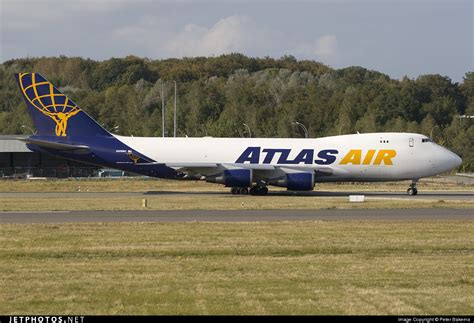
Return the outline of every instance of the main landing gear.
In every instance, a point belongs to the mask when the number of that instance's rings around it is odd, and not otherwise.
[[[248,188],[242,187],[232,187],[231,190],[231,194],[234,195],[247,195],[249,192]]]
[[[413,180],[411,184],[410,183],[410,187],[407,190],[407,194],[412,196],[417,195],[418,191],[417,192],[416,182],[418,181],[414,180]]]
[[[261,195],[259,196],[266,195],[268,192],[268,188],[265,186],[260,186],[254,185],[249,189],[245,187],[232,187],[231,190],[231,194],[236,195],[248,195],[246,194],[255,195]]]

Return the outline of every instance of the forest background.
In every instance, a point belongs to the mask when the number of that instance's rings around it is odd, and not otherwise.
[[[162,105],[161,88],[163,83],[165,103],[165,134],[173,137],[174,80],[177,86],[177,136],[248,137],[250,128],[252,137],[304,137],[303,129],[296,122],[303,124],[311,137],[374,132],[411,132],[424,134],[460,155],[464,159],[459,171],[474,171],[474,118],[465,117],[474,115],[474,71],[467,71],[461,83],[454,82],[448,77],[437,74],[420,75],[415,80],[405,77],[397,81],[382,73],[357,66],[335,69],[315,61],[295,59],[292,55],[278,59],[248,57],[237,53],[220,56],[154,60],[132,56],[98,61],[76,57],[50,57],[15,59],[0,64],[0,134],[28,134],[33,125],[13,74],[20,72],[37,72],[57,86],[84,110],[106,128],[118,134],[130,136],[162,136]]]

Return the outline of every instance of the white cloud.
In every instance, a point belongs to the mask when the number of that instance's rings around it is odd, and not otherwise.
[[[212,26],[208,28],[191,23],[186,25],[181,31],[171,37],[161,48],[166,52],[166,56],[174,57],[193,56],[206,56],[217,55],[234,52],[238,52],[253,56],[281,56],[287,54],[307,59],[317,59],[332,62],[338,57],[337,46],[337,40],[335,35],[324,35],[313,41],[297,38],[285,33],[259,25],[251,18],[247,16],[233,15],[219,20]]]
[[[337,51],[337,41],[336,36],[332,35],[326,35],[317,39],[315,48],[314,49],[314,53],[317,57],[322,58],[329,58],[335,55]]]
[[[340,57],[340,54],[338,50],[338,44],[337,39],[335,35],[324,35],[312,41],[302,40],[295,46],[294,52],[296,56],[309,59],[317,60],[327,64],[333,64],[337,62]]]
[[[167,53],[171,56],[201,56],[218,55],[233,52],[240,52],[252,55],[268,55],[275,49],[277,41],[280,37],[279,33],[264,27],[258,26],[254,20],[247,16],[234,15],[222,19],[209,28],[204,27],[193,24],[187,24],[184,29],[167,42],[164,47]]]
[[[300,33],[290,32],[273,25],[267,20],[246,15],[214,16],[213,20],[200,19],[189,15],[197,10],[187,5],[178,6],[183,13],[178,15],[174,5],[165,1],[138,0],[135,4],[128,0],[69,0],[45,0],[41,1],[17,0],[6,0],[1,17],[2,37],[12,39],[7,43],[2,43],[2,50],[0,60],[28,55],[46,55],[73,54],[102,59],[132,54],[154,58],[209,56],[237,52],[250,56],[262,56],[280,57],[284,55],[293,55],[298,58],[326,60],[332,61],[337,52],[337,41],[335,35],[326,35],[316,39]],[[41,41],[30,36],[39,26],[43,31]],[[57,37],[79,45],[65,47],[63,43],[56,43]],[[36,14],[28,19],[24,19],[25,6]]]

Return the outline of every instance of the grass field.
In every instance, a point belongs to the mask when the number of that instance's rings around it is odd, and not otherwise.
[[[474,221],[385,221],[342,221],[329,221],[237,223],[142,223],[6,224],[0,225],[0,313],[5,314],[252,314],[325,314],[474,315]],[[148,200],[148,209],[297,209],[352,208],[474,207],[474,201],[390,199],[382,200],[369,197],[365,203],[349,203],[346,197],[272,195],[264,197],[211,194],[217,192],[227,192],[227,188],[207,183],[146,180],[60,180],[56,181],[0,181],[0,192],[52,192],[47,199],[36,193],[24,197],[6,195],[0,198],[0,211],[83,210],[140,210],[143,197]],[[405,191],[409,182],[388,184],[321,184],[316,189],[323,191]],[[435,181],[418,184],[420,190],[474,190],[470,187]],[[165,193],[178,191],[211,193],[201,195]],[[56,198],[53,192],[63,192]]]
[[[190,195],[169,195],[105,196],[96,196],[92,194],[85,196],[81,195],[75,196],[40,198],[42,197],[0,197],[0,211],[58,211],[81,210],[179,210],[242,210],[265,209],[348,209],[407,208],[474,208],[474,200],[427,200],[366,198],[366,203],[349,203],[348,197],[304,196],[233,196],[225,194],[196,196]],[[143,209],[142,204],[143,197],[147,199],[147,207]]]
[[[474,221],[436,221],[406,222],[372,221],[337,221],[329,222],[213,223],[124,223],[37,225],[0,225],[0,314],[292,314],[431,314],[457,315],[474,313]]]
[[[338,208],[348,209],[353,208],[416,208],[441,207],[474,208],[474,199],[457,201],[449,200],[381,199],[367,196],[365,203],[359,204],[349,203],[347,197],[314,196],[270,195],[265,197],[255,196],[233,196],[229,194],[211,194],[228,192],[228,188],[218,185],[201,182],[154,180],[88,180],[78,181],[74,180],[32,181],[0,181],[0,192],[72,193],[70,194],[49,195],[45,198],[41,194],[20,196],[0,196],[0,211],[52,211],[75,210],[137,210],[142,209],[142,200],[146,197],[149,210],[176,210],[205,209],[224,210],[247,209],[315,209]],[[346,184],[318,184],[316,189],[320,191],[347,191],[351,192],[380,191],[404,192],[409,183]],[[421,184],[423,190],[430,191],[444,189],[472,191],[474,187],[458,185],[441,181],[434,181]],[[210,193],[197,196],[190,194],[166,194],[179,192],[183,193],[202,192]],[[272,191],[284,191],[284,189],[271,187]],[[105,196],[93,193],[98,192],[112,194]],[[74,195],[79,192],[84,194]]]
[[[79,180],[73,179],[45,180],[8,180],[0,181],[0,192],[150,192],[176,191],[197,192],[229,192],[229,188],[225,188],[224,186],[200,181],[186,181],[147,179],[141,178],[131,178],[129,179],[83,179]],[[320,191],[356,191],[405,192],[411,181],[403,181],[401,182],[367,183],[316,183],[315,190]],[[460,184],[440,178],[429,178],[420,180],[418,186],[420,191],[453,190],[470,191],[474,191],[474,185],[464,185]],[[270,191],[284,191],[287,189],[275,187],[270,187]]]

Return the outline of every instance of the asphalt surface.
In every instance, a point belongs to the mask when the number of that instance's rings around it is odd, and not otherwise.
[[[321,220],[327,221],[338,220],[408,220],[439,219],[474,220],[474,208],[464,209],[430,208],[428,209],[359,209],[285,210],[189,210],[151,211],[147,210],[125,211],[76,211],[14,212],[0,212],[0,223],[56,223],[79,222],[164,222],[215,221],[219,222],[286,221]],[[272,196],[295,196],[295,198],[324,197],[343,197],[351,195],[363,195],[371,199],[420,199],[443,200],[474,200],[474,191],[451,191],[421,192],[416,196],[409,196],[402,192],[325,192],[321,191],[299,192],[276,191],[268,194]],[[230,194],[225,192],[213,191],[208,192],[153,191],[149,192],[52,192],[45,193],[37,192],[6,192],[0,193],[0,198],[14,197],[19,198],[81,198],[92,197],[96,198],[125,197],[176,195],[196,196],[197,198],[207,195],[212,196]]]
[[[215,210],[133,211],[75,211],[53,212],[0,212],[0,223],[62,223],[95,222],[214,222],[252,222],[275,221],[312,221],[365,220],[400,220],[405,221],[428,220],[474,220],[474,209],[458,209],[431,208],[427,209],[334,209],[312,210],[227,210],[223,211]]]
[[[443,200],[474,200],[474,191],[419,191],[417,196],[410,196],[403,192],[375,192],[367,191],[355,192],[319,191],[300,192],[284,191],[270,191],[268,196],[287,196],[310,197],[343,197],[351,195],[364,195],[371,198],[396,199],[420,199]],[[231,193],[220,191],[189,192],[183,191],[159,191],[137,192],[83,192],[0,192],[0,198],[17,197],[32,198],[36,198],[40,197],[49,198],[98,197],[96,198],[119,197],[154,196],[171,195],[195,196],[197,197],[205,195],[211,196],[220,195],[228,195]]]

